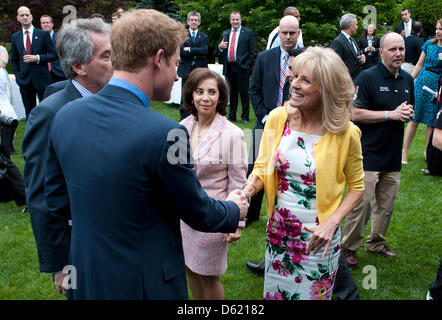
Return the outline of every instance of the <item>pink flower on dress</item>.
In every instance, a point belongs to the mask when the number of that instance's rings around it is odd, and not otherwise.
[[[305,149],[305,143],[303,138],[299,137],[298,136],[298,140],[297,145],[303,149]]]
[[[277,170],[278,184],[278,190],[282,193],[286,192],[289,188],[289,183],[287,179],[285,178],[285,174],[278,171]]]
[[[283,238],[285,234],[285,231],[284,224],[277,220],[272,217],[270,222],[267,225],[267,237],[271,245],[275,245],[280,246],[282,245]],[[274,215],[277,213],[275,212],[272,214]]]
[[[291,259],[294,264],[299,264],[303,261],[305,261],[308,259],[308,255],[306,251],[306,244],[300,240],[298,239],[287,240],[287,252]]]
[[[275,156],[275,167],[280,171],[284,172],[288,170],[290,166],[290,164],[282,152],[278,149]]]
[[[314,300],[329,300],[332,294],[333,282],[331,279],[327,278],[323,278],[320,282],[319,280],[314,281],[310,289],[310,297]]]
[[[291,134],[291,130],[289,128],[288,123],[287,121],[284,129],[283,136],[287,136]]]
[[[288,269],[280,260],[276,260],[272,265],[273,269],[278,272],[281,276],[286,277],[290,275],[290,273]]]
[[[295,282],[299,284],[300,283],[302,282],[303,278],[298,276],[296,277],[295,278]]]
[[[267,300],[286,300],[283,294],[278,292],[275,292],[273,296],[270,292],[267,292],[264,299]]]
[[[314,173],[310,172],[309,172],[305,175],[301,175],[301,178],[304,184],[308,186],[315,185],[316,183],[316,171],[312,172]]]
[[[293,214],[289,210],[285,208],[281,208],[278,212],[279,212],[279,216],[276,218],[280,218],[284,224],[285,229],[287,236],[292,237],[297,237],[301,234],[302,225],[301,221]]]

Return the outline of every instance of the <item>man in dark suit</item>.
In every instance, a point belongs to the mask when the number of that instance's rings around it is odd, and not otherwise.
[[[176,67],[179,61],[179,46],[186,38],[184,26],[156,10],[141,9],[125,13],[112,28],[111,38],[114,78],[97,94],[68,103],[55,115],[50,132],[45,191],[50,215],[72,216],[72,229],[69,259],[65,252],[59,253],[55,244],[52,252],[71,265],[61,274],[70,279],[69,297],[76,299],[187,299],[187,289],[180,229],[180,218],[195,229],[208,232],[235,232],[240,218],[244,219],[248,206],[239,189],[232,192],[224,202],[210,199],[200,185],[193,169],[188,134],[184,127],[148,108],[151,100],[168,101],[173,84],[178,79]],[[143,41],[147,35],[158,41]],[[132,43],[144,43],[141,50]],[[137,25],[137,32],[132,28]]]
[[[422,45],[424,44],[424,40],[419,37],[420,33],[422,32],[423,26],[421,22],[415,21],[412,27],[412,32],[409,37],[405,37],[405,62],[413,65],[413,66],[417,64],[422,51]]]
[[[395,28],[395,32],[401,34],[404,38],[408,38],[413,32],[413,27],[415,23],[415,21],[411,19],[411,12],[409,8],[404,8],[402,9],[401,10],[401,18],[403,22],[399,23]],[[424,43],[425,41],[425,34],[422,27],[421,33],[417,34],[419,38],[421,38]]]
[[[69,102],[95,93],[105,85],[111,77],[113,71],[110,59],[110,25],[104,23],[100,20],[78,19],[75,24],[68,24],[58,33],[61,40],[58,45],[58,49],[61,54],[61,62],[69,79],[62,90],[55,93],[45,99],[35,108],[31,112],[28,119],[22,147],[25,161],[24,172],[27,204],[29,209],[38,255],[41,272],[57,272],[62,270],[68,261],[58,259],[51,251],[53,242],[57,243],[61,251],[69,254],[69,236],[64,238],[59,236],[70,233],[69,221],[71,216],[49,215],[44,192],[44,173],[46,169],[46,160],[48,152],[48,141],[51,124],[56,113]],[[99,75],[91,74],[93,70],[97,70],[98,66],[102,67]],[[59,281],[60,273],[54,276],[55,281]],[[94,83],[98,82],[97,75],[101,84],[98,88]],[[91,53],[87,48],[93,48]]]
[[[356,15],[350,13],[342,16],[340,22],[341,33],[335,38],[331,44],[331,46],[341,58],[348,69],[352,79],[354,80],[361,71],[361,66],[365,61],[365,55],[361,53],[357,43],[352,35],[356,33],[358,26],[357,18]]]
[[[248,174],[253,170],[253,164],[258,154],[262,131],[269,113],[275,108],[281,106],[284,100],[283,93],[288,71],[289,53],[292,49],[296,48],[299,34],[299,21],[294,17],[289,15],[282,18],[280,21],[278,34],[281,41],[281,46],[259,53],[252,77],[250,92],[251,103],[257,119],[252,137],[252,149],[249,155],[252,158],[249,165]],[[264,192],[262,191],[252,198],[248,213],[246,220],[246,226],[259,219],[260,211]]]
[[[48,63],[48,68],[50,72],[52,80],[52,82],[56,82],[64,80],[66,80],[66,78],[62,69],[59,58],[57,53],[57,58],[55,61],[51,62]],[[51,37],[54,46],[55,48],[56,42],[56,33],[53,29],[54,25],[52,17],[48,15],[44,15],[40,17],[40,23],[42,30],[48,31]]]
[[[249,122],[249,78],[257,53],[256,43],[253,31],[247,28],[241,26],[241,16],[239,11],[232,11],[230,15],[230,23],[233,28],[223,31],[218,49],[218,53],[223,63],[223,72],[230,86],[230,107],[228,117],[230,121],[236,121],[236,114],[238,103],[238,90],[241,97],[242,111],[241,116],[243,124]]]
[[[201,14],[192,10],[187,16],[187,22],[189,29],[187,32],[187,39],[180,47],[180,55],[181,59],[178,68],[178,76],[182,78],[182,88],[188,76],[191,71],[196,68],[208,68],[207,60],[209,40],[208,35],[198,30],[198,28],[201,22]],[[181,120],[190,115],[182,109],[182,101],[180,104],[180,116]]]
[[[35,28],[32,24],[32,16],[30,11],[27,7],[21,6],[17,12],[17,20],[21,23],[22,29],[12,35],[11,44],[11,62],[16,79],[17,84],[19,85],[22,98],[26,113],[26,118],[28,118],[30,111],[36,106],[36,94],[41,102],[43,98],[44,92],[46,88],[52,81],[48,68],[47,63],[56,60],[56,54],[55,49],[48,32]]]

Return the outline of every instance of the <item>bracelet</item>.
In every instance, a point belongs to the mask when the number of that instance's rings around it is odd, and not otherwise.
[[[389,120],[388,119],[388,111],[385,111],[385,121]]]
[[[253,195],[251,194],[250,193],[247,189],[244,189],[246,185],[250,185],[254,188],[255,192],[254,194],[257,194],[258,193],[257,188],[254,184],[250,182],[246,182],[243,186],[243,190],[246,190],[249,194],[250,197]]]

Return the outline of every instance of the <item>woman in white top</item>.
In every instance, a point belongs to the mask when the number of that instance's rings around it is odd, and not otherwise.
[[[11,87],[9,79],[8,73],[5,68],[8,62],[8,53],[5,47],[0,46],[0,108],[1,114],[17,119],[17,116],[15,112],[11,103]]]

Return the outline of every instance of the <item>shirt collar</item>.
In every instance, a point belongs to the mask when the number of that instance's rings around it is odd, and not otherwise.
[[[134,85],[127,81],[118,78],[112,77],[108,84],[116,86],[121,87],[131,92],[137,96],[139,98],[146,108],[148,108],[150,103],[149,99],[143,91]]]
[[[403,77],[403,72],[401,68],[400,67],[399,72],[397,78],[395,76],[395,75],[390,72],[381,61],[380,63],[379,61],[378,66],[378,67],[381,73],[384,78],[402,79]]]
[[[241,28],[241,24],[237,29],[238,32],[240,32]],[[231,29],[231,32],[235,31],[234,30],[233,26]]]
[[[83,86],[77,81],[73,79],[71,81],[72,83],[75,87],[80,93],[82,96],[83,97],[89,96],[94,94],[91,92]]]
[[[349,40],[351,36],[346,33],[347,32],[341,31],[342,35],[343,33],[345,37]]]
[[[22,32],[24,36],[25,34],[26,33],[24,32],[29,31],[29,34],[32,35],[34,30],[34,27],[31,23],[31,27],[28,29],[26,29],[22,28]]]

